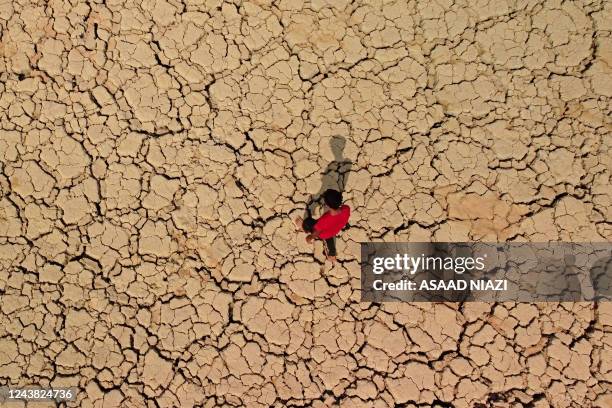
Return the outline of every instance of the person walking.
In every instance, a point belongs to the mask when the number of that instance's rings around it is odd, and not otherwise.
[[[350,207],[342,202],[342,193],[336,190],[328,189],[323,193],[323,200],[327,211],[319,218],[315,220],[311,215],[305,218],[297,217],[294,222],[298,230],[308,233],[306,237],[306,242],[311,243],[316,239],[322,239],[325,243],[325,248],[326,258],[333,264],[335,263],[337,254],[334,237],[346,226],[350,217]]]

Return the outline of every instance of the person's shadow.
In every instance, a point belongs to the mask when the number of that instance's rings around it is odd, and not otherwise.
[[[343,193],[347,184],[349,173],[352,167],[352,162],[343,157],[344,150],[346,143],[346,139],[342,136],[333,136],[330,140],[330,146],[334,156],[334,160],[328,164],[326,168],[322,173],[322,179],[320,191],[312,196],[310,200],[307,204],[304,218],[313,217],[318,206],[324,205],[322,200],[324,192],[329,189],[333,189]],[[316,214],[319,216],[322,214]]]
[[[608,301],[612,300],[612,252],[607,254],[606,254],[601,258],[596,261],[590,270],[590,277],[594,293],[593,301]]]

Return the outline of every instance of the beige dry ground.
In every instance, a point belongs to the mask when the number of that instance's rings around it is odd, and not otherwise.
[[[359,302],[359,241],[398,241],[529,240],[604,241],[612,239],[612,196],[611,192],[612,2],[604,0],[564,1],[503,0],[357,1],[344,0],[223,2],[213,0],[77,1],[0,0],[0,384],[78,386],[82,391],[73,407],[268,406],[358,407],[419,406],[458,407],[612,407],[612,304],[371,304]],[[339,265],[322,269],[321,246],[307,247],[289,221],[322,186],[322,171],[339,167],[346,178],[345,195],[354,212],[350,228],[341,235]],[[334,135],[345,139],[344,149],[329,147]]]

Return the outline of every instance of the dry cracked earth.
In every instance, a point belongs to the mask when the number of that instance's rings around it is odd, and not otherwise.
[[[612,49],[612,2],[604,0],[562,1],[509,0],[351,1],[342,0],[222,2],[213,0],[77,1],[0,0],[0,385],[78,386],[78,400],[59,405],[71,407],[273,407],[296,406],[329,407],[612,407],[612,303],[391,303],[360,303],[359,243],[367,241],[609,241],[612,237],[611,145]],[[322,188],[340,187],[353,211],[350,226],[338,239],[339,261],[334,267],[324,263],[321,244],[307,245],[290,222]]]

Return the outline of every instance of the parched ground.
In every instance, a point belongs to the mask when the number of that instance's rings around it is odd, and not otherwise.
[[[612,51],[612,1],[453,0],[348,2],[343,0],[223,2],[213,0],[77,1],[0,0],[0,385],[78,386],[82,391],[70,407],[270,406],[357,407],[608,407],[612,406],[612,303],[514,304],[359,303],[359,243],[366,241],[506,241],[609,241],[612,237],[611,143]],[[289,216],[299,215],[313,193],[339,182],[353,211],[350,228],[341,235],[339,265],[323,267],[321,243],[312,248],[295,232]]]

